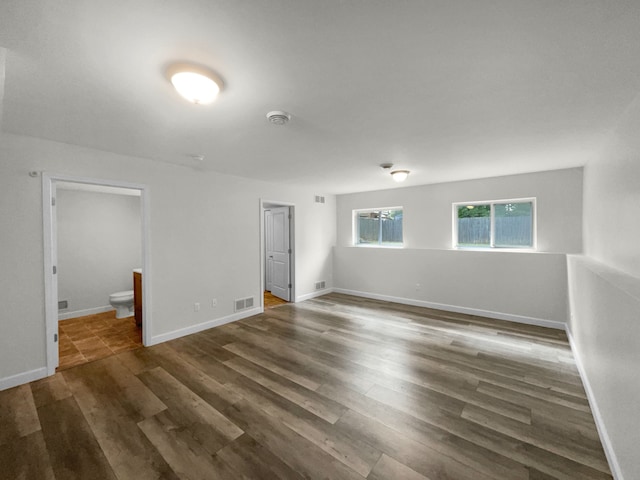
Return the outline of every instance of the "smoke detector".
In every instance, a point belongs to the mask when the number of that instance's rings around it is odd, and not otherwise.
[[[291,119],[291,115],[286,112],[282,111],[272,111],[267,113],[266,117],[270,123],[277,125],[284,125]]]

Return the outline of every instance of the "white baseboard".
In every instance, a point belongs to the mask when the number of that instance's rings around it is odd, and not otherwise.
[[[301,302],[307,300],[324,295],[328,294],[333,292],[335,290],[332,288],[327,288],[320,290],[316,291],[296,297],[295,302]]]
[[[18,374],[0,379],[0,391],[31,382],[32,381],[38,380],[47,376],[47,371],[46,367],[40,368]]]
[[[97,307],[89,309],[79,310],[70,312],[60,313],[58,315],[58,321],[63,320],[89,315],[97,314],[106,312],[114,310],[115,308],[109,305],[107,306]]]
[[[339,288],[333,288],[334,292],[391,302],[453,312],[480,316],[519,323],[564,330],[566,324],[562,322],[518,315],[457,306],[399,297],[351,290]]]
[[[583,383],[587,397],[603,447],[607,459],[613,476],[615,480],[624,480],[620,466],[612,446],[611,441],[597,403],[584,366],[579,348],[573,337],[569,325],[567,325],[566,332],[575,359],[576,365]]]
[[[155,345],[161,343],[188,335],[236,321],[258,314],[263,313],[263,308],[257,307],[252,309],[234,313],[234,314],[224,317],[207,321],[199,324],[179,329],[166,333],[158,335],[152,337],[149,346]]]

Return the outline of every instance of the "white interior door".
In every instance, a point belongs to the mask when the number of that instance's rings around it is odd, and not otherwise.
[[[289,207],[279,207],[270,209],[271,217],[272,235],[267,235],[267,243],[271,243],[269,252],[267,250],[267,264],[271,263],[271,293],[276,296],[290,302],[291,283],[290,268],[290,211]]]

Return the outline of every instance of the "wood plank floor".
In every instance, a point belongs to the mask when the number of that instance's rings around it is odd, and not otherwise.
[[[333,294],[300,303],[284,305],[247,319],[152,347],[129,351],[59,372],[51,377],[0,393],[0,479],[331,479],[486,480],[611,479],[610,473],[572,355],[563,332],[458,314]]]

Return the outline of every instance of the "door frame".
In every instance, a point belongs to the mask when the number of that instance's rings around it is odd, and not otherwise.
[[[289,207],[290,214],[289,225],[290,247],[291,250],[289,266],[290,270],[290,282],[292,286],[290,293],[290,303],[296,303],[295,259],[296,257],[295,231],[295,204],[288,202],[261,199],[259,201],[260,233],[259,238],[260,260],[260,303],[262,311],[264,311],[265,271],[265,263],[266,259],[265,254],[265,227],[264,212],[270,208],[281,207]]]
[[[60,181],[84,184],[140,190],[142,255],[143,285],[143,301],[142,342],[144,346],[151,345],[152,320],[151,303],[151,284],[150,280],[151,268],[150,235],[150,193],[147,185],[115,180],[105,180],[93,178],[43,172],[42,179],[44,262],[46,344],[46,354],[47,376],[53,375],[58,364],[59,342],[54,338],[58,331],[58,289],[57,274],[53,274],[53,267],[57,265],[57,217],[53,213],[53,199],[56,194],[56,183]]]

